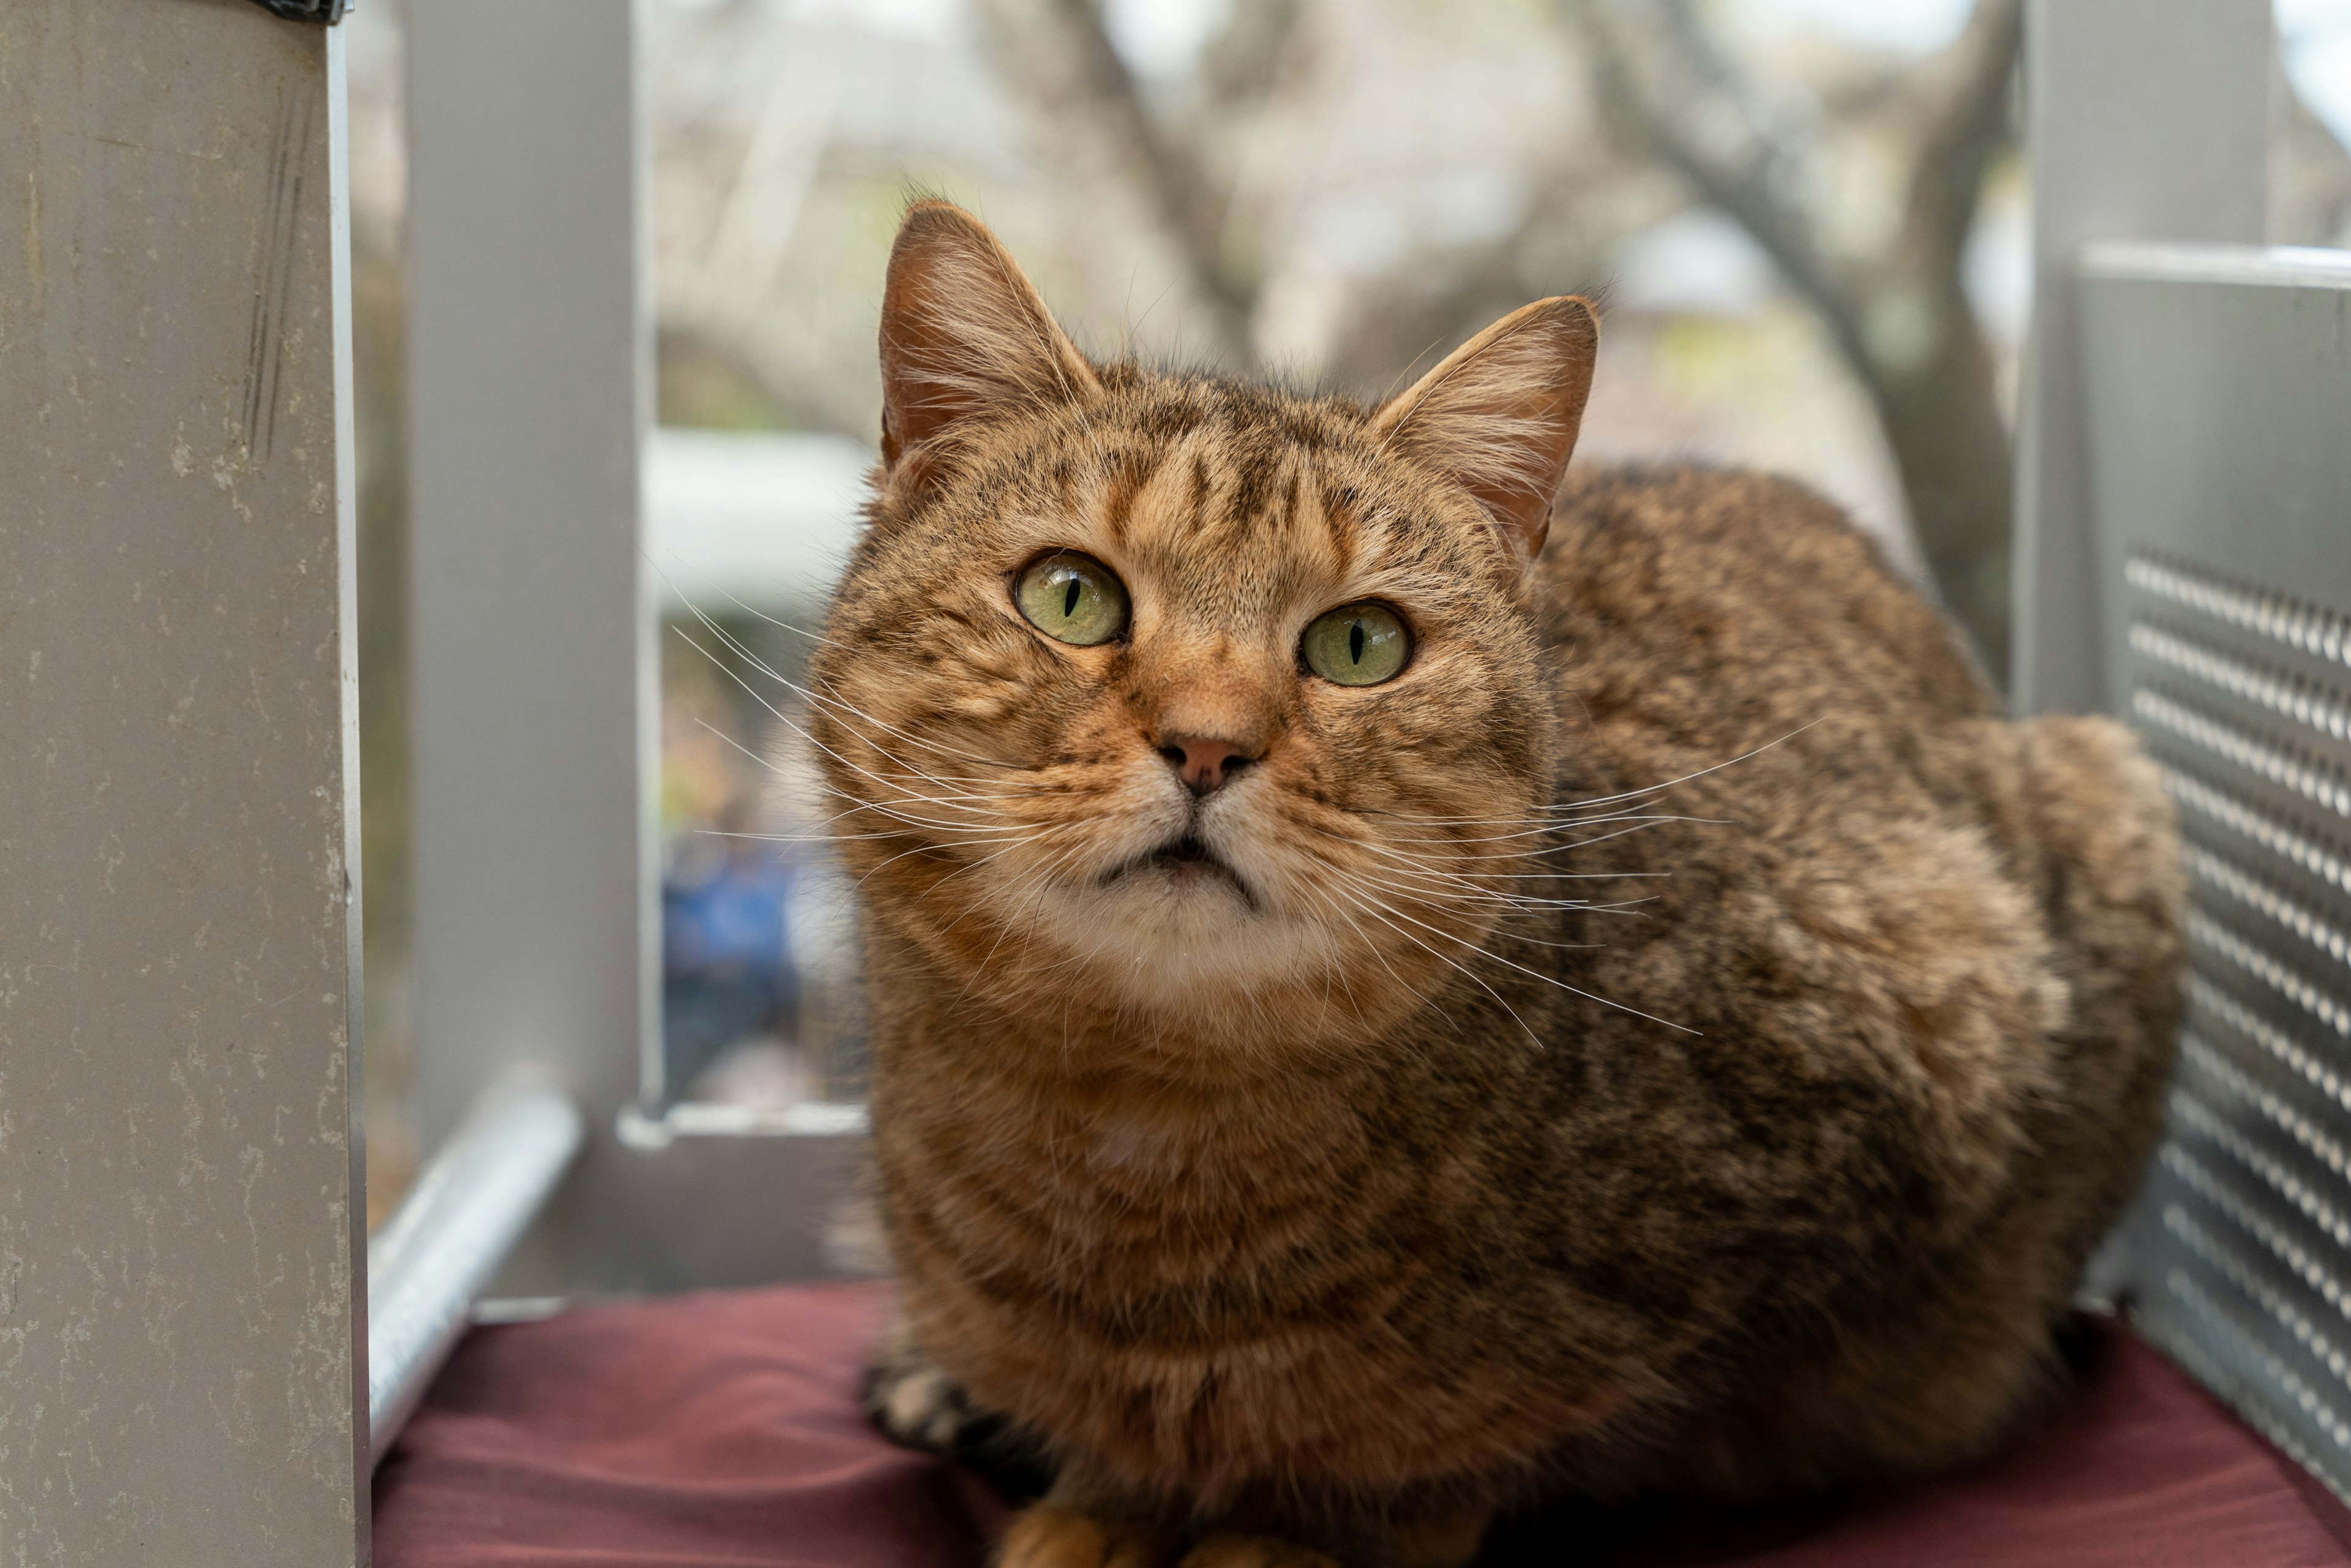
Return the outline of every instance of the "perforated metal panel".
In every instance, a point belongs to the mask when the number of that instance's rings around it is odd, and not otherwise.
[[[2082,304],[2106,695],[2146,737],[2179,810],[2190,889],[2185,1005],[2166,1136],[2126,1231],[2126,1292],[2141,1328],[2337,1490],[2351,1494],[2351,256],[2116,248],[2095,253],[2085,267]]]

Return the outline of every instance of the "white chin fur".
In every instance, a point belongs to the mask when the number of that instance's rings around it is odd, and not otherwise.
[[[1271,987],[1314,983],[1347,960],[1327,930],[1254,902],[1221,874],[1207,869],[1139,867],[1098,888],[1065,888],[1029,906],[1028,920],[1033,934],[1069,954],[1101,980],[1115,985],[1134,1006],[1190,1014],[1227,1002],[1247,1005],[1248,994]]]

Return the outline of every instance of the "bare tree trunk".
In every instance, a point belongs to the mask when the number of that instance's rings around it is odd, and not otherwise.
[[[1962,287],[1960,264],[1987,170],[2009,136],[2008,96],[2021,36],[2021,0],[1980,0],[1963,35],[1899,89],[1920,127],[1911,147],[1904,223],[1881,256],[1836,259],[1803,193],[1819,183],[1805,137],[1775,120],[1761,94],[1715,46],[1688,0],[1560,0],[1562,12],[1591,43],[1603,99],[1616,120],[1685,177],[1698,193],[1741,224],[1776,262],[1793,291],[1814,309],[1869,397],[1900,476],[1915,534],[1948,608],[1975,642],[1989,675],[2004,687],[2009,666],[2011,456],[1989,352]]]
[[[1965,297],[1955,287],[1933,311],[1941,326],[1929,354],[1908,374],[1882,368],[1865,377],[1878,421],[1896,465],[1922,555],[1949,611],[1973,638],[1995,685],[2006,685],[2011,627],[2011,528],[2012,471],[2011,439],[1999,413],[1992,361]]]

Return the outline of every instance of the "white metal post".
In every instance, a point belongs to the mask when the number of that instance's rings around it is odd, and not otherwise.
[[[517,1061],[549,1067],[601,1134],[639,1091],[641,1048],[658,1027],[653,601],[643,582],[637,488],[649,362],[636,0],[412,0],[408,12],[412,169],[409,374],[413,550],[415,904],[422,1133],[429,1147],[450,1134],[479,1092]]]
[[[2085,243],[2111,239],[2258,243],[2263,235],[2273,25],[2270,0],[2030,0],[2024,49],[2027,138],[2032,161],[2034,313],[2021,403],[2013,702],[2018,712],[2098,709],[2108,701],[2101,649],[2077,329],[2076,264]]]
[[[365,1561],[368,1517],[360,1170],[354,1063],[359,945],[354,538],[341,37],[272,16],[255,5],[162,0],[9,0],[0,16],[0,1560],[12,1563],[348,1565]]]

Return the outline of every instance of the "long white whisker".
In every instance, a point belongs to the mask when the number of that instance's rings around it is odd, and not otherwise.
[[[1391,909],[1391,913],[1442,937],[1480,953],[1519,972],[1597,1003],[1693,1036],[1699,1036],[1701,1031],[1652,1015],[1632,1007],[1582,989],[1503,957],[1454,935]]]
[[[1658,792],[1740,764],[1783,744],[1824,721],[1824,715],[1784,735],[1730,759],[1644,789],[1557,804],[1557,810],[1566,810],[1635,799]]]

